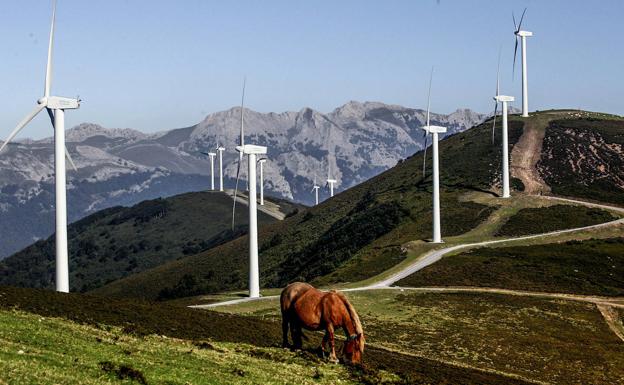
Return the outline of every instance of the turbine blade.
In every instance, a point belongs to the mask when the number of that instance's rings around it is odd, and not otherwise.
[[[518,37],[516,36],[514,52],[513,66],[512,73],[512,79],[516,78],[515,77],[515,67],[517,54],[518,44]]]
[[[28,124],[44,107],[45,109],[45,104],[38,104],[25,118],[20,121],[13,131],[10,134],[0,148],[0,153],[9,142],[20,132],[22,128]]]
[[[500,65],[501,61],[502,43],[499,47],[498,57],[497,72],[496,91],[496,96],[499,96],[500,92]]]
[[[235,217],[236,201],[238,189],[239,180],[241,165],[240,157],[239,160],[237,170],[237,174],[236,179],[234,196],[233,200],[232,219],[232,231],[234,231],[235,225]]]
[[[69,152],[66,146],[65,147],[65,155],[71,166],[74,170],[74,171],[78,171],[76,166],[72,158],[71,157]]]
[[[514,31],[518,32],[518,29],[516,21],[514,12],[512,10],[512,17],[514,25]]]
[[[430,74],[429,88],[428,93],[427,113],[427,121],[426,125],[429,126],[430,122],[430,100],[431,92],[432,82],[434,67],[432,66]]]
[[[244,107],[245,90],[246,86],[246,77],[244,77],[244,79],[242,91],[241,106],[240,121],[241,124],[240,129],[240,145],[244,147],[244,113],[243,115]],[[241,159],[242,157],[242,152],[241,154]]]
[[[423,158],[423,180],[425,177],[426,167],[426,163],[427,145],[427,141],[428,137],[425,133],[425,142]]]
[[[69,152],[66,146],[65,147],[65,155],[74,171],[78,171],[76,166],[72,158],[71,157]],[[50,118],[53,130],[55,130],[54,114],[52,109],[48,108],[47,109],[47,113]]]
[[[520,21],[518,25],[517,30],[519,31],[521,30],[521,26],[523,21],[523,19],[525,15],[527,9],[526,7],[523,11]]]
[[[498,103],[499,102],[495,101],[495,105],[493,121],[492,132],[492,144],[494,144],[495,140],[495,129],[497,113]]]
[[[52,67],[53,45],[55,28],[56,6],[56,0],[53,0],[52,20],[51,23],[49,39],[48,52],[46,68],[45,80],[44,89],[44,96],[47,97],[50,95],[50,91],[52,80]]]

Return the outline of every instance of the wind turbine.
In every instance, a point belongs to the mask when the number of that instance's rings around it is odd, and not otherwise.
[[[528,117],[528,87],[527,70],[526,47],[526,38],[534,36],[532,32],[521,30],[522,23],[527,9],[525,8],[523,12],[519,23],[516,25],[515,15],[512,12],[512,16],[515,28],[514,33],[516,37],[515,40],[513,71],[515,74],[515,67],[518,45],[518,38],[521,38],[522,68],[522,117]]]
[[[37,105],[15,128],[0,148],[0,152],[33,118],[45,108],[50,118],[55,135],[55,200],[56,230],[55,234],[56,242],[56,290],[60,292],[69,292],[69,279],[67,233],[66,177],[66,171],[65,156],[75,170],[75,166],[65,146],[65,109],[79,109],[81,100],[63,97],[51,96],[50,92],[52,80],[52,61],[56,11],[56,0],[53,0],[53,5],[51,26],[50,31],[43,97],[37,100]]]
[[[263,166],[265,162],[266,164],[267,158],[261,158],[258,160],[260,171],[260,179],[260,205],[264,205],[264,189],[263,187],[264,183],[264,179]]]
[[[226,149],[219,144],[218,143],[216,150],[218,154],[219,158],[219,191],[224,191],[223,182],[223,151]]]
[[[235,210],[240,172],[243,156],[247,154],[249,191],[248,196],[249,220],[249,297],[256,298],[260,297],[259,284],[258,240],[257,227],[257,205],[256,182],[256,171],[257,155],[267,155],[267,147],[248,144],[244,145],[244,133],[243,114],[245,82],[243,83],[243,93],[241,105],[241,118],[240,145],[235,148],[240,154],[239,159],[233,205],[232,218],[232,229],[234,229]]]
[[[337,182],[337,180],[332,178],[331,175],[331,166],[329,160],[329,156],[328,158],[328,176],[326,182],[326,187],[328,187],[330,192],[330,197],[333,197],[334,195],[334,184],[338,183]]]
[[[502,104],[502,187],[503,189],[502,198],[510,198],[509,175],[509,166],[508,143],[508,103],[514,101],[514,97],[500,94],[500,90],[499,71],[497,71],[497,75],[496,94],[494,98],[495,102],[495,112],[492,130],[492,140],[494,140],[494,133],[496,121],[496,113],[499,102]],[[499,69],[500,67],[500,50],[499,52]]]
[[[316,184],[316,175],[314,178],[314,182],[313,187],[311,191],[315,193],[315,205],[318,205],[319,203],[319,190],[320,186]]]
[[[421,128],[425,131],[425,135],[432,134],[433,177],[433,234],[432,243],[442,243],[440,224],[440,210],[439,187],[439,167],[438,144],[438,134],[447,132],[446,127],[430,125],[429,119],[430,111],[430,93],[433,70],[432,69],[430,80],[427,115],[427,125]]]
[[[210,157],[211,177],[211,190],[215,190],[215,184],[214,165],[214,160],[216,155],[217,154],[212,152],[206,153],[207,152],[203,152],[201,153]]]

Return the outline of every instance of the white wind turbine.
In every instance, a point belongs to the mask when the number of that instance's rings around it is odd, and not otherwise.
[[[320,187],[316,182],[316,175],[314,178],[314,182],[313,187],[311,191],[315,193],[315,205],[318,205],[319,203],[319,191]]]
[[[241,105],[241,118],[240,145],[235,148],[240,153],[237,171],[236,185],[234,195],[232,218],[232,229],[234,229],[235,212],[237,195],[239,178],[243,155],[247,155],[248,159],[248,180],[249,190],[248,195],[249,219],[249,297],[256,298],[260,297],[259,282],[258,241],[257,226],[257,208],[256,179],[256,171],[257,155],[267,155],[267,147],[263,146],[244,144],[244,117],[242,112],[244,105],[245,81],[243,87],[243,93]]]
[[[259,171],[260,189],[260,205],[264,205],[264,167],[263,167],[267,160],[267,158],[260,158],[258,161],[259,165],[260,173]]]
[[[432,243],[442,243],[440,224],[440,209],[439,186],[439,166],[438,143],[438,134],[447,132],[446,127],[436,126],[430,125],[429,116],[430,118],[430,99],[433,70],[432,68],[430,79],[428,98],[427,117],[426,126],[421,127],[425,132],[425,136],[432,133],[432,146],[433,168],[433,234]],[[423,163],[423,171],[424,169],[425,163]]]
[[[66,179],[66,171],[65,156],[69,159],[70,163],[75,170],[75,166],[65,146],[65,120],[64,115],[66,109],[78,109],[80,105],[80,100],[65,97],[51,96],[50,92],[52,80],[52,62],[56,7],[56,1],[54,0],[53,5],[45,78],[44,93],[43,97],[37,100],[37,105],[33,111],[22,120],[12,132],[1,147],[0,151],[39,113],[45,108],[51,120],[55,135],[55,200],[56,230],[55,234],[56,244],[56,290],[60,292],[69,292],[69,279],[67,233]]]
[[[522,23],[527,9],[525,8],[523,12],[519,23],[516,25],[515,15],[512,12],[512,16],[515,28],[514,33],[516,37],[515,40],[513,71],[515,74],[515,67],[518,45],[518,38],[522,39],[521,40],[522,66],[522,117],[528,117],[528,88],[526,46],[526,38],[534,36],[532,32],[521,30]]]
[[[502,198],[510,198],[509,173],[508,135],[508,103],[514,101],[514,97],[500,94],[500,82],[499,78],[500,66],[500,50],[499,55],[497,75],[495,102],[494,116],[492,130],[492,141],[494,144],[494,136],[498,104],[502,103],[502,181],[502,190],[503,188]]]
[[[211,190],[215,191],[215,177],[214,164],[214,160],[216,155],[217,154],[212,152],[206,153],[208,152],[202,152],[202,154],[209,156],[210,160],[211,176]]]
[[[330,197],[333,197],[334,195],[334,184],[338,183],[337,182],[337,180],[331,177],[331,165],[328,156],[328,176],[326,182],[326,187],[328,187],[330,192]]]
[[[220,145],[220,143],[217,144],[216,150],[218,154],[219,158],[219,191],[224,191],[223,182],[223,151],[226,149]]]

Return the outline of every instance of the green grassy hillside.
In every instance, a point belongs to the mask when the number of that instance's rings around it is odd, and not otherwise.
[[[310,281],[330,273],[348,261],[365,277],[378,274],[402,259],[401,244],[416,239],[428,239],[431,231],[431,179],[430,160],[426,179],[422,174],[422,152],[376,177],[344,192],[325,202],[278,223],[259,227],[261,283],[262,287],[280,287],[293,280]],[[167,299],[246,287],[247,277],[247,238],[243,237],[205,252],[177,260],[115,282],[93,291],[98,294],[120,297],[126,296],[153,299]],[[500,160],[500,144],[492,145],[490,141],[490,122],[448,138],[441,142],[442,228],[446,236],[457,235],[468,231],[489,216],[493,207],[459,199],[468,191],[488,191],[497,178]],[[510,147],[516,142],[522,131],[522,124],[515,122],[510,126]],[[332,278],[337,281],[354,279],[350,276]]]
[[[624,376],[624,344],[610,328],[595,304],[570,300],[488,293],[439,292],[418,290],[383,289],[346,293],[358,312],[363,323],[368,343],[397,352],[425,357],[442,362],[451,362],[467,367],[518,376],[533,383],[562,384],[597,384],[606,385],[619,384]],[[280,316],[278,300],[266,300],[221,307],[219,311],[278,320]],[[456,384],[452,379],[449,384]]]
[[[495,235],[505,237],[511,237],[544,233],[570,228],[577,228],[611,221],[618,218],[614,215],[604,210],[582,206],[575,206],[558,204],[553,206],[538,208],[529,208],[521,209],[498,229]]]
[[[539,245],[492,248],[482,248],[447,257],[436,263],[398,282],[399,286],[477,286],[525,290],[613,296],[624,296],[624,238],[612,238]]]
[[[319,356],[317,349],[322,335],[309,332],[304,352],[291,352],[281,348],[281,325],[275,320],[241,316],[131,300],[117,300],[78,294],[61,294],[45,290],[0,287],[0,382],[33,384],[118,383],[178,384],[195,383],[221,384],[284,383],[439,384],[470,384],[519,385],[527,382],[497,373],[377,347],[372,339],[365,351],[363,366],[328,365]]]
[[[85,291],[182,257],[203,251],[241,235],[246,231],[248,217],[245,209],[237,210],[237,227],[231,232],[231,217],[232,199],[225,194],[218,192],[198,192],[142,202],[132,207],[115,207],[100,211],[70,225],[68,231],[70,259],[70,282],[72,291]],[[54,270],[54,235],[46,240],[40,241],[10,257],[0,261],[0,283],[19,286],[53,288]],[[261,225],[276,222],[273,218],[261,212],[258,217]],[[285,210],[294,211],[296,206],[281,202]]]

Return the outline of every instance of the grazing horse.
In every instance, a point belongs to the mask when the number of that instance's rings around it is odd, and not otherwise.
[[[346,359],[352,363],[360,363],[364,349],[365,339],[361,323],[357,313],[353,307],[342,293],[335,291],[326,292],[321,291],[306,283],[297,282],[289,284],[281,293],[280,300],[282,318],[283,346],[288,347],[288,330],[290,329],[294,349],[302,349],[302,328],[313,331],[322,330],[327,331],[321,343],[321,348],[324,355],[327,341],[331,349],[329,359],[333,362],[338,362],[335,350],[334,335],[336,328],[342,328],[347,338],[343,348],[343,353]]]

